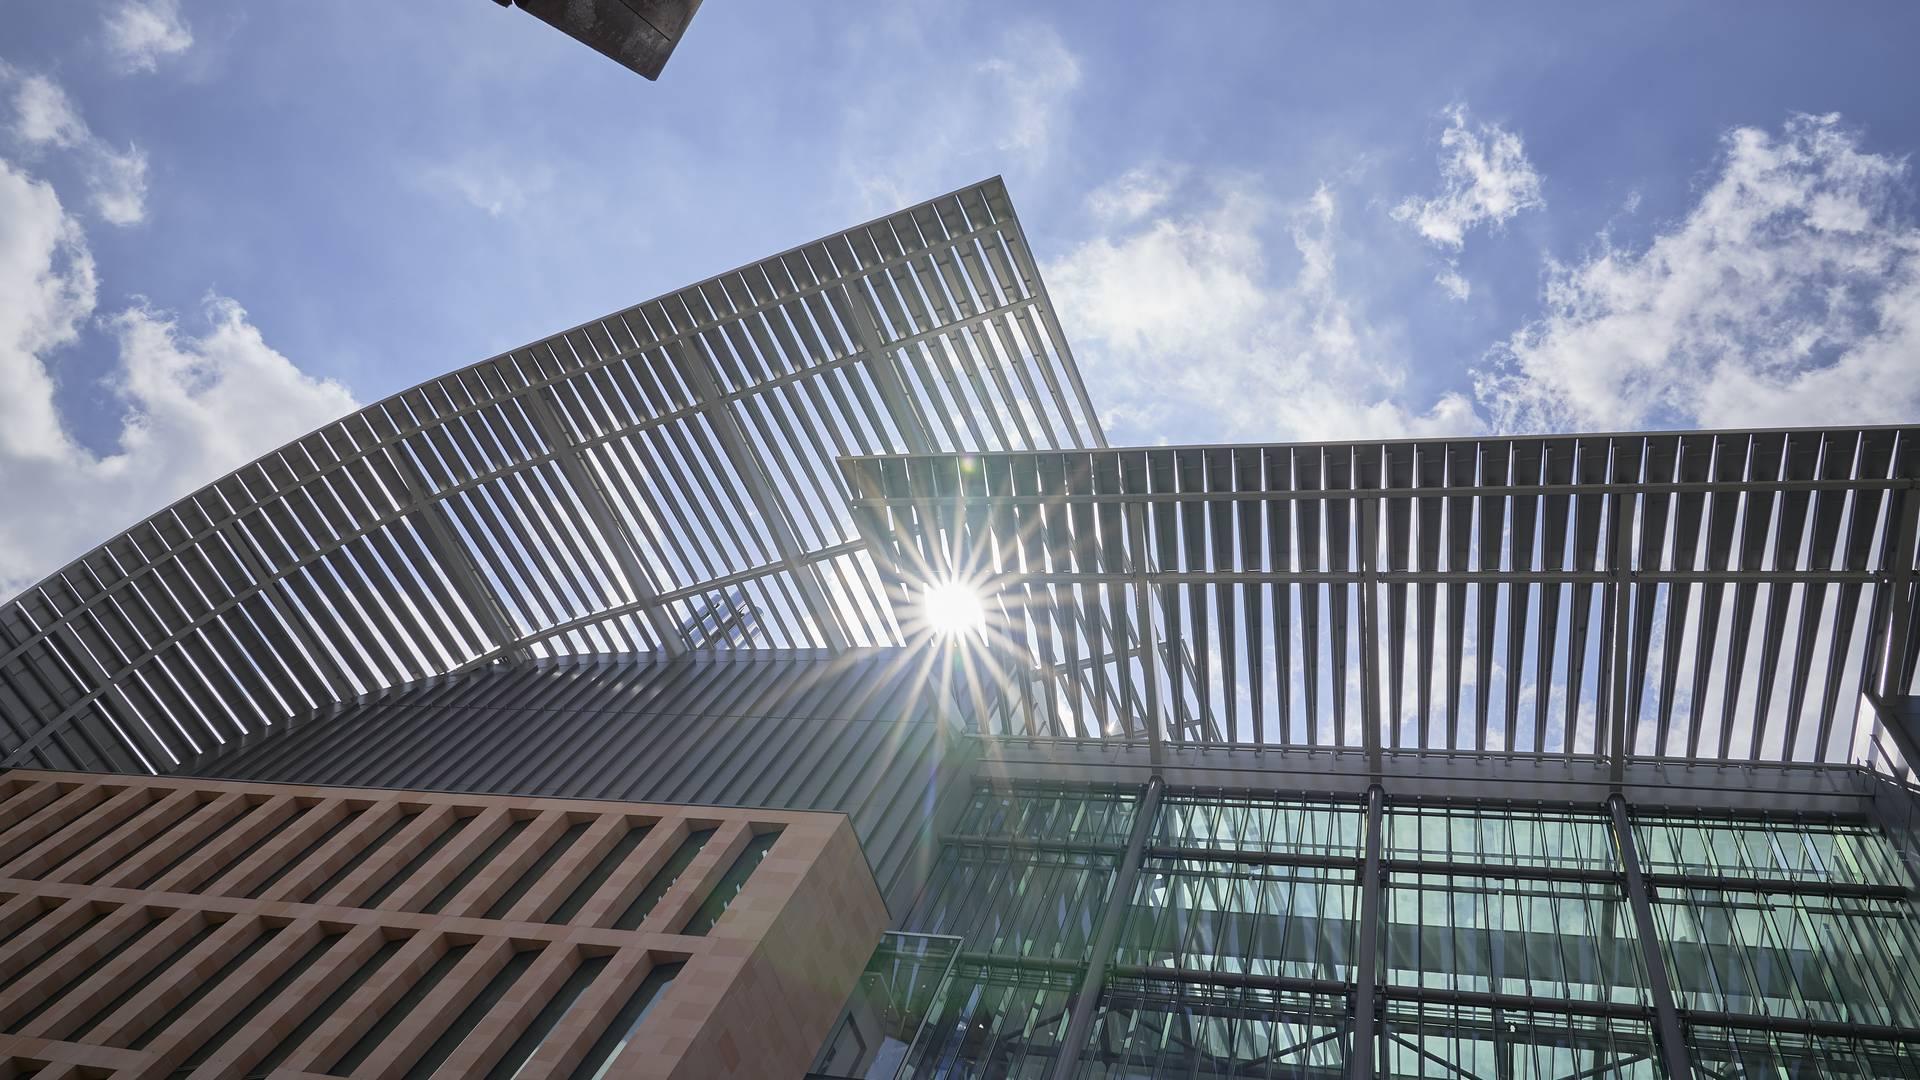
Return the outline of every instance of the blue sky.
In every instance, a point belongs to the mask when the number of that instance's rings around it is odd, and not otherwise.
[[[1920,83],[1909,72],[1920,12],[1908,5],[1265,5],[707,2],[659,84],[644,81],[521,13],[480,0],[242,4],[196,0],[74,0],[12,6],[0,59],[0,499],[36,512],[0,521],[0,594],[9,593],[178,495],[349,408],[556,330],[994,173],[1005,175],[1112,440],[1133,443],[1920,419],[1920,235],[1909,155],[1920,145]]]

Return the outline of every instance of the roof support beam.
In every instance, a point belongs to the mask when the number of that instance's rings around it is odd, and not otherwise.
[[[1117,870],[1080,986],[1069,1003],[1069,1020],[1050,1074],[1053,1080],[1071,1080],[1077,1073],[1082,1049],[1087,1042],[1099,1006],[1110,963],[1132,898],[1148,838],[1152,831],[1164,785],[1158,775],[1149,779],[1137,804],[1127,847]]]
[[[1356,504],[1359,523],[1360,619],[1362,743],[1372,775],[1377,779],[1380,775],[1382,750],[1379,681],[1381,670],[1377,563],[1378,553],[1378,530],[1384,503],[1368,498]],[[1395,715],[1388,720],[1397,726],[1399,718]],[[1450,647],[1459,649],[1459,643],[1451,642]]]
[[[1648,886],[1642,872],[1625,800],[1620,794],[1613,794],[1607,801],[1619,857],[1625,877],[1625,885],[1648,978],[1649,993],[1655,1008],[1655,1035],[1660,1057],[1668,1076],[1680,1078],[1693,1076],[1680,1020],[1652,915]]]
[[[1165,718],[1159,688],[1159,664],[1155,662],[1156,645],[1152,612],[1152,592],[1146,576],[1149,551],[1146,526],[1147,508],[1145,503],[1129,502],[1124,507],[1129,529],[1129,544],[1134,554],[1133,576],[1131,586],[1135,603],[1135,628],[1144,686],[1145,715],[1142,719],[1147,726],[1151,761],[1157,767],[1163,762]]]
[[[1888,623],[1884,637],[1885,650],[1881,658],[1879,696],[1889,700],[1907,694],[1907,658],[1912,646],[1908,639],[1913,607],[1914,563],[1920,556],[1920,490],[1909,489],[1891,495],[1896,519],[1896,540],[1889,553],[1886,579]],[[1911,761],[1910,765],[1920,769],[1920,761]]]
[[[844,285],[853,298],[852,308],[857,314],[851,326],[865,360],[864,366],[876,384],[888,409],[892,413],[895,429],[906,441],[909,452],[921,454],[933,452],[921,412],[909,396],[895,364],[896,350],[888,350],[881,342],[874,316],[865,292],[850,285]],[[897,351],[918,347],[917,344],[902,344]]]
[[[467,547],[454,532],[442,502],[432,497],[432,489],[405,446],[388,453],[405,487],[400,499],[415,508],[410,515],[422,528],[421,534],[436,562],[486,635],[493,640],[502,660],[517,664],[529,658],[528,650],[518,644],[519,634],[498,595],[476,565]]]
[[[786,506],[775,494],[758,455],[754,453],[732,407],[718,402],[720,391],[704,354],[682,342],[676,342],[671,350],[697,401],[710,404],[704,411],[729,460],[733,472],[738,476],[810,611],[816,631],[834,651],[845,651],[850,644],[840,623],[840,613],[823,584],[817,567],[805,561],[803,548],[794,533]]]
[[[1911,489],[1891,494],[1894,538],[1888,550],[1883,602],[1875,604],[1876,610],[1885,612],[1886,626],[1874,628],[1878,682],[1865,693],[1886,735],[1900,751],[1907,771],[1920,770],[1920,699],[1908,694],[1906,658],[1911,648],[1908,638],[1912,618],[1914,563],[1920,552],[1920,492]]]
[[[1596,738],[1596,750],[1605,754],[1610,762],[1610,780],[1617,786],[1623,781],[1630,740],[1627,732],[1628,706],[1628,673],[1632,660],[1632,595],[1630,510],[1635,497],[1625,491],[1612,495],[1612,534],[1608,564],[1613,579],[1605,586],[1611,598],[1612,638],[1605,646],[1607,689],[1604,717],[1607,728],[1604,741]]]
[[[650,576],[640,558],[638,545],[632,529],[617,517],[603,487],[570,428],[563,423],[547,399],[548,390],[534,388],[519,397],[546,445],[557,451],[565,446],[567,452],[557,454],[555,460],[609,548],[635,596],[638,609],[667,656],[678,656],[688,650],[685,636],[663,607],[651,584]]]
[[[1360,882],[1361,891],[1352,1014],[1354,1027],[1347,1071],[1349,1080],[1372,1080],[1374,1052],[1380,1028],[1377,1000],[1378,966],[1378,947],[1383,880],[1381,867],[1384,820],[1384,790],[1376,783],[1367,790],[1366,798],[1365,853]]]

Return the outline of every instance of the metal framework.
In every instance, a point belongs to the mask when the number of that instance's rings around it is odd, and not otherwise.
[[[628,309],[397,394],[266,455],[135,526],[0,607],[0,766],[166,771],[189,758],[291,716],[425,677],[528,658],[740,646],[840,650],[900,642],[899,630],[841,494],[833,460],[848,454],[1093,447],[1105,442],[1002,183],[995,178]]]
[[[1177,745],[1353,749],[1373,763],[1396,750],[1607,761],[1617,784],[1629,759],[1829,763],[1864,758],[1874,710],[1913,692],[1920,635],[1912,626],[1920,427],[1858,429],[1649,434],[855,458],[842,462],[858,519],[903,603],[921,581],[964,578],[988,594],[995,625],[986,652],[1016,683],[1007,709],[983,722],[983,734],[1149,744],[1157,757]]]
[[[1725,1038],[1835,1040],[1913,1076],[1920,1069],[1920,985],[1907,982],[1891,1001],[1867,989],[1876,978],[1904,979],[1905,943],[1886,944],[1878,960],[1847,956],[1848,944],[1800,939],[1776,945],[1793,953],[1792,973],[1775,970],[1774,980],[1824,979],[1819,963],[1848,963],[1846,992],[1865,995],[1842,1017],[1795,1015],[1795,1008],[1730,1010],[1679,1004],[1671,976],[1705,957],[1706,941],[1676,942],[1674,924],[1689,908],[1728,906],[1751,912],[1769,905],[1811,904],[1827,913],[1849,904],[1883,904],[1883,911],[1908,913],[1914,892],[1909,872],[1862,818],[1723,818],[1636,811],[1614,795],[1603,803],[1496,804],[1392,796],[1376,785],[1356,800],[1277,799],[1265,792],[1163,786],[992,786],[978,798],[961,831],[942,837],[948,851],[969,851],[984,865],[1007,864],[1000,874],[936,881],[908,929],[962,937],[962,964],[973,966],[974,993],[955,989],[947,997],[993,1002],[989,986],[1028,979],[1079,986],[1072,994],[1052,994],[1036,1020],[1028,1019],[1030,995],[1010,995],[1006,1015],[973,1015],[966,1031],[965,1059],[1014,1071],[1019,1061],[1044,1061],[1046,1076],[1078,1076],[1102,1038],[1130,1030],[1124,1021],[1103,1026],[1102,1016],[1167,994],[1199,993],[1174,1009],[1196,1016],[1260,1021],[1291,1018],[1311,1038],[1287,1051],[1342,1037],[1347,1047],[1339,1076],[1372,1078],[1386,1064],[1374,1054],[1395,1045],[1422,1053],[1401,1031],[1422,1010],[1442,1010],[1455,1034],[1477,1030],[1475,1038],[1525,1042],[1528,1026],[1545,1024],[1547,1045],[1566,1045],[1552,1024],[1558,1018],[1644,1032],[1644,1052],[1577,1075],[1619,1075],[1611,1070],[1657,1059],[1660,1071],[1643,1075],[1693,1077],[1690,1046]],[[1611,911],[1589,916],[1586,932],[1625,950],[1595,970],[1568,956],[1557,978],[1596,983],[1600,992],[1537,995],[1467,987],[1408,968],[1408,933],[1448,939],[1450,930],[1488,926],[1463,913],[1434,924],[1387,915],[1385,897],[1395,890],[1468,888],[1499,895],[1530,890],[1587,890]],[[1344,976],[1276,973],[1284,954],[1273,949],[1298,937],[1279,928],[1230,922],[1259,912],[1257,893],[1236,882],[1250,876],[1307,874],[1277,888],[1324,937],[1328,926],[1352,927]],[[1792,844],[1707,843],[1712,866],[1682,865],[1676,851],[1647,856],[1643,838],[1661,829],[1856,829],[1862,860],[1844,865],[1792,854]],[[1187,866],[1224,921],[1204,932],[1197,913],[1170,917],[1183,945],[1148,962],[1122,962],[1150,939],[1122,927],[1169,902],[1141,868]],[[1588,849],[1575,853],[1552,847],[1529,854],[1478,846],[1499,829],[1421,829],[1420,814],[1565,817],[1564,841],[1583,840]],[[1187,828],[1166,817],[1169,801],[1203,817],[1210,805],[1268,807],[1269,822],[1294,811],[1329,813],[1348,820],[1316,841],[1260,826],[1260,812],[1219,811],[1214,830]],[[1126,1060],[1138,1070],[1157,1062],[1178,1071],[1215,1054],[1208,1067],[1222,1075],[1250,1068],[1244,1039],[1216,1031],[1178,1051],[1193,1056]],[[1567,910],[1556,905],[1545,925],[1518,932],[1558,958],[1564,948],[1541,936],[1567,933]],[[1335,1074],[1277,1051],[1263,1054],[1276,1076],[1328,1076]],[[1047,933],[1047,920],[1098,928],[1084,950]],[[1474,969],[1457,937],[1432,975]],[[1088,823],[1105,816],[1097,807],[1129,806],[1123,833]],[[1180,1043],[1170,1028],[1147,1032],[1154,1056]],[[1009,907],[996,890],[1045,896],[1035,908]],[[1726,973],[1688,972],[1696,996]],[[1502,947],[1478,970],[1500,986]],[[1015,806],[996,817],[978,813],[979,798]],[[1239,1009],[1221,995],[1263,994],[1259,1004]],[[1753,947],[1735,933],[1731,940],[1714,940],[1719,952]],[[1301,898],[1304,882],[1346,891]],[[1861,1018],[1879,1009],[1891,1010],[1893,1023]],[[1057,802],[1059,809],[1022,811],[1017,805]],[[1808,953],[1839,949],[1839,956],[1810,962]],[[969,904],[988,912],[977,923],[962,910]],[[1441,1062],[1449,1075],[1484,1075]],[[1789,992],[1745,986],[1745,994]],[[1666,922],[1655,920],[1655,905],[1665,906]]]

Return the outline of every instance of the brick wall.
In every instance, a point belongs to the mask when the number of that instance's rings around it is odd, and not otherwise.
[[[629,1026],[650,972],[677,971],[605,1074],[609,1077],[796,1077],[805,1070],[886,922],[886,911],[847,819],[835,814],[13,771],[0,777],[0,1075],[224,1078],[230,1076],[477,1077],[520,1070],[521,1078],[593,1076]],[[708,933],[685,932],[757,835],[779,833]]]

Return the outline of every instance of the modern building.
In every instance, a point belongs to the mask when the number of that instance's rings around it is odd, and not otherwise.
[[[1449,1078],[1920,1077],[1920,789],[1914,785],[1920,427],[1110,449],[1005,189],[992,179],[421,384],[271,453],[133,527],[0,608],[0,1025],[0,1076]]]

